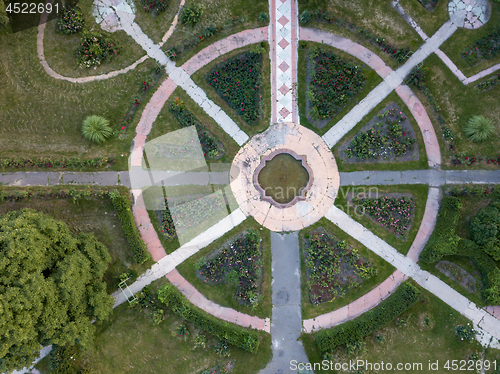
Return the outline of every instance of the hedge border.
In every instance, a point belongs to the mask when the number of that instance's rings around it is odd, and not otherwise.
[[[212,335],[233,345],[252,353],[256,353],[259,347],[260,341],[259,333],[253,329],[250,330],[242,327],[219,319],[205,312],[192,304],[171,284],[167,283],[158,290],[158,299],[172,311],[197,327]]]
[[[321,352],[326,352],[331,351],[340,346],[358,341],[376,331],[392,321],[412,306],[420,299],[421,291],[407,281],[401,284],[394,293],[374,308],[354,319],[332,328],[318,331],[315,335],[316,342]]]

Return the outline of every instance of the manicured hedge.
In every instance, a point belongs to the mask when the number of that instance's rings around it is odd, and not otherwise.
[[[393,294],[374,308],[355,319],[329,329],[321,330],[314,335],[319,349],[323,352],[331,351],[340,346],[350,343],[354,343],[371,334],[392,321],[404,312],[419,300],[421,293],[417,288],[408,282],[404,282]]]
[[[461,209],[462,205],[459,198],[451,196],[445,196],[442,200],[435,227],[429,239],[420,256],[421,260],[426,263],[432,263],[438,261],[444,256],[454,254],[461,237],[455,234],[455,228],[458,221],[460,209]]]
[[[212,335],[233,345],[253,353],[257,352],[259,345],[259,333],[255,330],[249,330],[239,326],[221,320],[208,314],[202,310],[196,307],[187,300],[175,287],[170,284],[166,284],[158,290],[158,299],[165,304],[172,311],[197,327]]]
[[[110,196],[114,207],[121,222],[122,226],[124,232],[130,247],[133,252],[133,261],[139,264],[143,263],[149,259],[150,255],[145,244],[142,239],[135,223],[131,208],[131,202],[123,196],[117,193],[111,193]]]

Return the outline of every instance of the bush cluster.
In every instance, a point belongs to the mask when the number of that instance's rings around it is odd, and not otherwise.
[[[100,65],[103,62],[109,61],[112,57],[120,52],[120,47],[116,45],[110,36],[91,30],[83,30],[81,42],[76,52],[77,58],[77,62],[80,68],[87,68]]]
[[[489,237],[485,241],[489,246],[482,247],[475,242],[467,239],[461,238],[456,234],[456,225],[460,214],[461,202],[457,197],[451,196],[445,196],[442,201],[435,228],[430,237],[420,256],[421,261],[428,263],[434,263],[446,256],[456,255],[470,258],[481,273],[483,278],[484,287],[481,294],[488,305],[497,305],[500,301],[500,271],[497,267],[494,260],[488,253],[499,256],[498,241],[492,234],[496,233],[494,229],[486,227],[491,223],[482,220],[488,219],[493,212],[489,210],[485,213],[479,213],[471,222],[471,232],[474,232],[473,237],[481,243],[483,243],[482,238],[477,237],[481,231],[483,233],[488,232]],[[498,209],[496,201],[493,206]]]
[[[134,220],[133,214],[131,208],[131,202],[123,196],[118,193],[110,193],[111,200],[116,211],[126,237],[133,254],[133,261],[139,264],[143,263],[149,259],[150,255],[144,242],[141,237]]]
[[[321,352],[326,352],[331,351],[340,346],[350,344],[352,345],[361,340],[366,336],[371,334],[392,321],[397,317],[403,313],[420,299],[421,293],[417,288],[408,282],[403,282],[393,294],[374,308],[355,319],[329,329],[320,330],[315,335],[316,341]]]
[[[170,284],[166,284],[158,290],[158,299],[162,302],[172,311],[197,327],[212,335],[233,345],[241,348],[252,353],[257,352],[260,343],[258,331],[254,330],[249,330],[244,328],[221,320],[208,314],[190,303],[175,287]]]
[[[312,65],[310,80],[311,87],[306,94],[308,100],[312,107],[310,114],[312,118],[316,118],[323,119],[331,117],[343,109],[362,89],[365,83],[365,78],[361,68],[354,64],[347,62],[343,59],[335,54],[316,47],[312,47],[308,55],[309,61]]]
[[[73,34],[78,32],[82,30],[84,26],[85,21],[82,13],[79,7],[75,5],[61,5],[61,11],[57,15],[56,27],[56,31],[65,34]]]
[[[500,50],[500,27],[499,27],[493,31],[489,34],[478,40],[464,49],[461,53],[461,57],[471,66],[474,66],[482,60],[486,60],[494,58],[498,54]]]
[[[183,24],[191,24],[193,25],[199,22],[201,18],[203,12],[201,6],[198,4],[194,3],[190,3],[183,6],[180,13],[180,19]]]
[[[263,58],[262,54],[254,51],[247,51],[224,61],[213,68],[206,76],[207,83],[214,88],[217,92],[231,108],[235,109],[240,116],[250,125],[256,125],[260,117],[261,91],[260,87],[262,80],[261,72]]]

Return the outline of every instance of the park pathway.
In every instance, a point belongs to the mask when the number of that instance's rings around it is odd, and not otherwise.
[[[301,299],[300,261],[298,232],[283,234],[271,232],[272,272],[272,301],[273,305],[272,312],[271,327],[273,358],[266,368],[259,373],[264,374],[274,374],[297,373],[289,368],[292,359],[299,363],[307,363],[308,361],[301,341],[298,339],[302,330]]]

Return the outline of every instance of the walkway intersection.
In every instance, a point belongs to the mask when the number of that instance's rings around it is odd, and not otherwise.
[[[173,252],[167,255],[149,218],[141,189],[131,185],[129,172],[74,173],[70,172],[25,172],[0,174],[0,184],[10,186],[51,185],[63,184],[116,186],[121,185],[131,187],[134,199],[133,214],[141,236],[156,263],[129,288],[135,293],[163,275],[182,292],[193,304],[226,321],[272,333],[273,359],[261,373],[290,373],[290,360],[308,362],[301,342],[297,340],[301,332],[311,332],[337,325],[360,315],[375,306],[392,293],[404,279],[411,278],[472,321],[481,334],[481,343],[488,346],[490,336],[500,340],[500,313],[497,307],[481,309],[433,275],[421,270],[417,263],[419,256],[434,228],[439,207],[442,185],[471,183],[500,184],[500,171],[462,170],[440,170],[441,156],[435,131],[423,105],[403,81],[410,71],[432,53],[442,54],[438,47],[461,26],[452,18],[429,38],[410,17],[405,17],[426,42],[397,70],[393,71],[373,52],[351,40],[318,30],[298,27],[297,0],[270,0],[270,27],[243,31],[219,41],[201,51],[179,68],[160,48],[168,36],[159,44],[154,44],[134,21],[133,3],[117,0],[95,0],[100,3],[98,21],[110,30],[122,29],[144,48],[148,56],[163,65],[169,76],[157,90],[145,108],[136,130],[130,161],[131,168],[141,168],[144,148],[153,124],[163,106],[178,85],[242,147],[233,165],[237,167],[240,179],[214,173],[182,173],[166,170],[164,185],[204,184],[213,179],[227,178],[239,206],[224,218]],[[251,214],[258,222],[271,229],[272,274],[272,318],[263,319],[241,313],[218,305],[207,299],[181,276],[176,269],[179,264],[244,221]],[[373,290],[346,306],[313,319],[302,320],[300,286],[299,229],[317,221],[324,216],[348,234],[398,269]],[[365,63],[382,77],[383,81],[321,138],[298,124],[296,93],[297,43],[299,39],[324,43],[347,52]],[[394,90],[402,98],[417,122],[423,137],[430,168],[426,170],[338,172],[331,148]],[[269,39],[271,47],[271,83],[272,111],[270,128],[252,139],[195,84],[190,75],[214,59],[232,50]],[[428,184],[430,188],[421,225],[406,257],[332,204],[340,186],[374,185]],[[263,205],[253,190],[252,175],[261,156],[283,148],[292,149],[307,156],[313,167],[313,192],[306,204],[297,204],[292,217],[272,204]],[[43,58],[43,35],[44,25],[40,25],[37,49],[46,71],[55,78],[79,82],[109,78],[113,73],[83,81],[61,76],[51,70]],[[487,22],[480,15],[473,19],[474,12],[486,12],[475,3],[484,0],[453,0],[459,10],[464,2],[472,27],[478,27],[477,20]],[[314,219],[300,220],[298,212],[315,212]],[[122,293],[117,292],[115,306],[127,301]],[[404,11],[395,1],[393,5],[404,15]],[[289,225],[296,218],[298,225]]]

